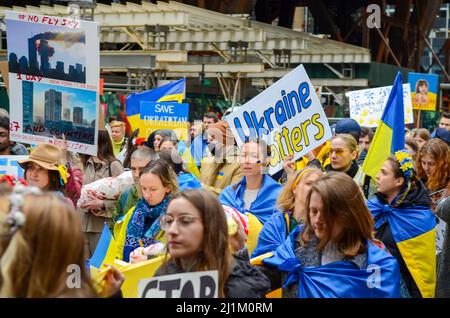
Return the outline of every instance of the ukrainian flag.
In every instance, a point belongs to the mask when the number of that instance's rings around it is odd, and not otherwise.
[[[397,151],[404,149],[405,136],[404,131],[404,109],[403,96],[402,77],[399,71],[396,77],[380,122],[375,134],[362,168],[365,174],[375,179],[383,164],[386,159]]]
[[[132,130],[139,129],[140,130],[139,137],[148,137],[145,135],[147,128],[140,116],[140,101],[147,101],[157,102],[170,101],[176,101],[180,104],[185,96],[186,78],[182,79],[157,88],[139,93],[131,94],[126,98],[126,115]]]
[[[377,221],[374,229],[378,229],[384,222],[388,222],[394,239],[403,259],[423,298],[433,298],[435,295],[436,273],[436,249],[435,245],[436,239],[436,224],[434,215],[429,207],[416,205],[416,206],[397,208],[383,204],[376,198],[368,201],[367,205],[372,214]]]
[[[95,250],[94,253],[89,261],[91,266],[95,267],[95,268],[99,269],[105,264],[113,264],[116,255],[117,249],[116,243],[106,223],[105,224],[102,233]]]

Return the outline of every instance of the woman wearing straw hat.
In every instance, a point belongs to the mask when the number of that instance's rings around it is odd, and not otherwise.
[[[27,159],[19,161],[19,165],[24,169],[24,175],[25,179],[29,185],[37,187],[44,191],[54,191],[66,195],[66,190],[65,185],[67,184],[70,173],[70,168],[68,170],[61,155],[61,150],[57,147],[51,144],[39,144],[32,152]],[[73,202],[67,197],[67,201],[73,206]]]

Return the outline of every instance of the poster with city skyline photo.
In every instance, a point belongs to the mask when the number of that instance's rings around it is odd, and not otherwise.
[[[86,37],[84,31],[72,30],[62,27],[58,27],[12,20],[6,20],[8,30],[21,30],[21,32],[14,32],[14,36],[8,39],[8,60],[9,72],[18,74],[40,76],[60,80],[82,83],[86,83]]]
[[[22,98],[23,111],[22,122],[23,132],[30,134],[49,137],[65,135],[67,140],[77,142],[93,145],[95,140],[96,114],[96,93],[92,91],[26,81],[23,81]]]
[[[99,42],[99,25],[95,22],[71,19],[70,17],[37,15],[32,13],[6,11],[7,41],[10,90],[10,119],[11,123],[10,134],[11,140],[28,144],[52,143],[54,137],[61,139],[63,133],[68,143],[68,150],[91,155],[97,155],[99,103],[99,81],[100,65]]]

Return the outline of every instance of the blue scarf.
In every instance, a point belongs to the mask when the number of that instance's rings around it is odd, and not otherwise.
[[[244,197],[244,193],[246,186],[246,177],[243,177],[241,182],[237,186],[236,190],[233,189],[235,185],[230,185],[223,190],[219,198],[220,202],[225,205],[235,208],[242,213],[249,212],[256,216],[261,223],[265,224],[274,212],[276,212],[276,201],[281,190],[282,186],[267,175],[264,174],[261,188],[258,193],[257,197],[251,205],[249,210],[245,209]]]
[[[288,273],[286,279],[283,284],[283,287],[293,284],[298,284],[298,298],[376,298],[399,297],[400,277],[399,267],[395,258],[382,249],[374,245],[372,242],[368,241],[367,264],[367,268],[360,268],[352,262],[348,261],[339,261],[320,266],[302,266],[301,260],[296,257],[294,253],[294,243],[295,239],[300,233],[303,226],[298,226],[289,236],[283,244],[279,246],[272,257],[264,259],[263,263]]]
[[[162,202],[155,206],[150,206],[146,200],[142,197],[137,203],[130,221],[127,228],[126,237],[123,252],[123,260],[129,262],[129,254],[135,249],[141,245],[139,243],[141,240],[145,247],[156,242],[155,238],[161,230],[160,225],[160,218],[166,213],[168,204],[170,200],[170,196],[166,196]]]

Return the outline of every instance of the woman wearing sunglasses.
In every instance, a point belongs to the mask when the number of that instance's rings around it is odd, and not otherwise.
[[[331,143],[330,156],[331,164],[324,169],[328,172],[335,171],[344,172],[352,178],[360,187],[363,191],[365,197],[369,198],[373,197],[376,191],[376,184],[371,178],[365,175],[358,163],[358,149],[356,140],[351,134],[338,134],[332,138]]]

